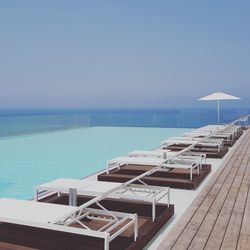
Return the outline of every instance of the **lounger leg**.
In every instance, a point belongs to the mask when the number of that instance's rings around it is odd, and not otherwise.
[[[72,202],[73,206],[77,206],[77,189],[73,189],[72,192]]]
[[[134,229],[134,241],[136,241],[138,237],[138,218],[137,214],[135,214],[135,218]]]
[[[109,250],[109,237],[106,237],[104,240],[104,250]]]
[[[77,190],[74,188],[69,188],[69,206],[77,206]]]
[[[106,172],[108,175],[109,173],[109,163],[107,161]]]
[[[39,189],[35,188],[34,200],[37,201],[38,201],[38,190]]]
[[[156,214],[155,216],[156,211],[155,207],[156,203],[155,197],[152,202],[152,220],[154,223],[155,220],[155,218]]]
[[[170,188],[168,186],[168,207],[170,207]]]
[[[190,181],[192,181],[192,166],[190,169]]]

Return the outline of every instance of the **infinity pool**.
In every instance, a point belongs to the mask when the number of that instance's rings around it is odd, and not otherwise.
[[[161,141],[172,136],[179,136],[190,129],[162,128],[107,127],[91,127],[86,128],[45,133],[17,137],[13,137],[0,139],[0,197],[8,197],[30,199],[33,195],[34,186],[60,177],[73,178],[79,178],[96,172],[105,168],[106,161],[114,157],[128,153],[130,151],[138,149],[145,150],[151,149],[159,146]]]

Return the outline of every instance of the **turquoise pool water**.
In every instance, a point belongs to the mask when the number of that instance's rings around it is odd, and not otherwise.
[[[143,128],[121,127],[90,127],[79,129],[69,130],[8,138],[0,139],[0,197],[8,197],[30,199],[33,195],[33,190],[36,185],[61,177],[72,178],[79,178],[90,174],[105,168],[107,160],[136,149],[146,150],[158,147],[161,141],[172,136],[178,136],[189,130],[187,129],[165,128]]]

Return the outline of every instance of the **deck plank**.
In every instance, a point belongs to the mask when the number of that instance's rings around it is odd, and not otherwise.
[[[223,240],[224,238],[224,246],[227,247],[227,239],[230,239],[230,235],[234,234],[234,244],[237,244],[243,216],[249,217],[249,212],[247,209],[250,203],[246,204],[248,192],[249,180],[248,174],[250,170],[249,162],[250,152],[250,131],[246,131],[242,137],[238,141],[233,150],[226,158],[224,162],[181,218],[166,237],[158,248],[159,250],[172,249],[202,249],[206,246],[209,249],[217,249],[213,244],[214,242],[218,246],[217,242],[212,241],[213,237],[219,229],[220,229],[219,236]],[[246,237],[242,237],[239,245],[243,250],[242,245],[248,240],[247,237],[250,230],[245,222],[244,229]],[[232,231],[233,223],[237,223],[238,227]],[[230,214],[234,214],[232,219]],[[241,206],[243,202],[243,209]],[[220,223],[220,228],[218,226]]]
[[[249,185],[248,192],[248,196],[246,204],[243,218],[240,235],[239,238],[237,248],[239,250],[245,250],[249,249],[250,243],[250,222],[249,224],[250,218],[250,187]]]

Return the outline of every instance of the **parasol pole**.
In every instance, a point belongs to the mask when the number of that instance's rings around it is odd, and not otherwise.
[[[219,101],[220,101],[218,98],[217,103],[217,124],[219,127],[220,119],[220,105]]]

